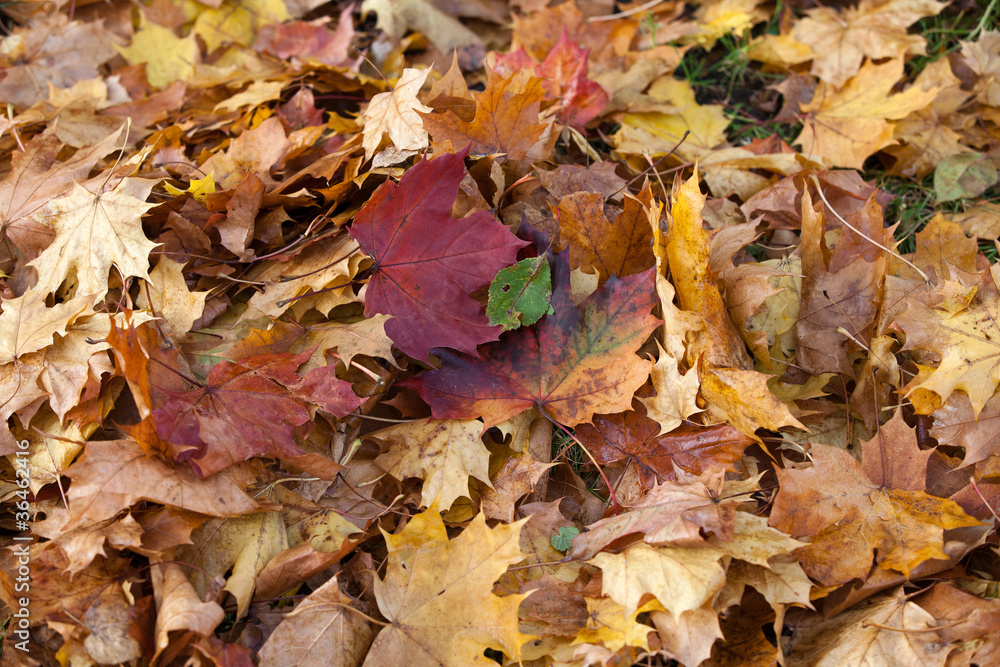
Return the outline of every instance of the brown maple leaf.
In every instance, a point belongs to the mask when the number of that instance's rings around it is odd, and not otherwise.
[[[873,551],[877,564],[884,569],[893,569],[907,575],[919,564],[930,559],[945,559],[943,535],[945,529],[980,525],[953,501],[928,495],[925,491],[905,490],[882,486],[868,477],[858,462],[845,450],[830,445],[813,445],[811,451],[814,464],[812,468],[793,470],[777,469],[779,487],[769,523],[794,537],[811,537],[810,544],[796,552],[809,576],[828,586],[843,584],[855,578],[865,579],[872,567]]]
[[[645,409],[636,403],[637,410],[619,414],[594,416],[593,424],[580,424],[575,433],[600,464],[624,460],[635,464],[639,474],[640,483],[647,489],[657,482],[676,479],[675,467],[695,475],[717,468],[730,469],[753,440],[729,425],[703,426],[695,424],[684,425],[669,433],[660,435],[660,425],[647,417]]]

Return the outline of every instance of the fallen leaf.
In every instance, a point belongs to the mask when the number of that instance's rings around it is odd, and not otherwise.
[[[811,536],[810,544],[799,552],[800,561],[808,574],[827,586],[842,584],[856,578],[865,578],[871,568],[873,553],[879,566],[884,569],[893,569],[907,575],[919,564],[930,559],[945,558],[943,535],[945,529],[974,526],[979,522],[965,514],[954,501],[933,497],[922,491],[902,490],[880,486],[867,478],[857,460],[844,450],[832,446],[816,445],[811,450],[814,466],[807,469],[777,471],[780,488],[769,523],[792,537]]]
[[[612,599],[605,597],[599,598],[585,597],[587,608],[587,617],[585,626],[579,630],[572,643],[574,645],[593,645],[599,643],[611,651],[616,652],[627,646],[633,646],[648,650],[648,634],[654,629],[649,626],[638,622],[636,617],[653,606],[648,604],[629,613],[624,611],[622,606]]]
[[[392,92],[382,93],[373,96],[359,120],[363,121],[364,146],[366,158],[372,158],[382,139],[384,134],[388,134],[390,140],[398,151],[418,151],[427,147],[429,142],[428,135],[418,112],[428,113],[433,110],[419,101],[416,96],[425,81],[430,70],[409,69],[404,70]]]
[[[935,629],[936,619],[906,597],[900,587],[895,591],[870,599],[832,618],[812,617],[807,624],[801,624],[795,640],[785,647],[785,657],[789,665],[826,665],[895,663],[899,661],[909,664],[944,666],[949,651]]]
[[[480,359],[442,351],[442,368],[419,375],[403,384],[415,388],[431,406],[435,418],[463,418],[483,416],[486,427],[498,424],[533,406],[561,423],[572,426],[591,421],[595,413],[619,412],[629,407],[632,394],[647,378],[651,363],[634,356],[634,351],[659,323],[649,313],[655,299],[649,286],[652,271],[618,280],[612,279],[576,308],[569,294],[569,268],[564,254],[556,261],[552,305],[556,313],[543,319],[534,330],[520,329],[509,335],[505,341],[480,348]]]
[[[858,72],[866,55],[872,61],[904,55],[924,55],[926,41],[921,35],[909,33],[908,28],[922,18],[937,15],[946,5],[934,0],[863,0],[856,6],[850,7],[840,13],[821,8],[806,10],[806,16],[797,22],[792,33],[796,39],[810,46],[813,52],[811,72],[830,85],[840,87]]]
[[[374,272],[365,289],[365,314],[385,313],[394,317],[386,323],[386,332],[403,352],[416,358],[426,359],[433,348],[444,346],[471,353],[479,343],[497,339],[500,327],[490,327],[481,305],[469,296],[472,291],[488,286],[499,270],[512,263],[517,250],[525,244],[486,213],[475,213],[461,220],[452,218],[449,212],[463,174],[465,153],[444,155],[432,161],[423,161],[408,172],[397,186],[390,181],[383,183],[356,217],[350,233],[375,260]]]
[[[524,559],[518,544],[518,535],[525,521],[488,528],[483,515],[478,515],[458,537],[449,541],[435,505],[413,518],[399,535],[384,535],[390,552],[385,578],[375,578],[374,589],[380,612],[390,622],[376,637],[365,661],[366,665],[400,664],[445,666],[488,665],[493,662],[483,656],[484,646],[502,651],[512,659],[519,659],[521,645],[530,638],[518,631],[517,608],[526,595],[509,595],[500,599],[492,593],[493,582],[512,564]]]
[[[700,191],[698,175],[696,171],[680,188],[672,205],[670,230],[665,252],[671,272],[675,277],[678,300],[681,308],[701,315],[706,327],[704,360],[717,366],[748,369],[750,362],[743,341],[736,331],[709,266],[710,248],[708,235],[703,228],[702,213],[706,198]]]
[[[575,433],[599,463],[610,463],[623,460],[635,464],[642,487],[651,488],[655,483],[675,479],[675,468],[696,475],[718,468],[729,469],[740,457],[744,449],[753,441],[729,426],[709,427],[693,425],[665,434],[659,434],[658,423],[647,417],[643,409],[618,414],[595,416],[593,424],[581,424]]]
[[[574,538],[570,557],[576,559],[589,559],[615,540],[629,535],[644,534],[645,542],[652,545],[700,545],[706,543],[702,533],[712,533],[727,540],[732,534],[736,503],[720,499],[723,472],[719,470],[704,474],[699,479],[683,478],[678,482],[667,482],[654,487],[625,513],[603,519],[589,526],[587,531]]]
[[[451,141],[455,148],[467,148],[472,154],[481,155],[504,153],[509,160],[524,160],[535,145],[542,137],[548,126],[539,122],[540,104],[544,95],[541,80],[531,77],[523,77],[517,74],[504,79],[496,72],[490,72],[485,91],[475,93],[476,110],[474,118],[470,121],[464,120],[450,110],[443,113],[421,114],[425,128],[436,142]]]
[[[515,506],[520,499],[534,491],[541,477],[556,464],[534,460],[528,452],[520,456],[508,458],[491,479],[491,486],[480,490],[480,503],[483,514],[489,519],[498,519],[510,522],[514,520]]]
[[[697,371],[692,369],[683,374],[679,372],[677,360],[666,352],[658,342],[659,356],[651,371],[651,382],[656,392],[655,396],[638,398],[644,404],[648,416],[660,425],[659,435],[663,435],[679,427],[687,418],[702,410],[697,405],[697,396],[700,385]]]
[[[802,113],[806,115],[801,133],[794,142],[802,145],[802,152],[806,157],[828,165],[861,170],[866,157],[893,143],[893,127],[888,121],[900,119],[931,104],[939,91],[935,88],[924,90],[915,85],[895,94],[891,92],[903,73],[903,59],[897,58],[880,65],[868,62],[841,88],[821,81],[810,101],[800,105]]]
[[[183,265],[164,256],[151,273],[148,290],[141,291],[136,303],[141,307],[149,308],[158,317],[162,317],[173,332],[180,333],[190,331],[195,321],[202,316],[208,292],[190,292],[183,277]]]
[[[260,650],[259,657],[261,667],[293,666],[300,667],[352,667],[360,664],[375,635],[371,625],[363,618],[350,610],[353,601],[340,590],[336,575],[309,595],[283,618]]]
[[[236,516],[256,510],[258,506],[245,492],[239,481],[239,474],[221,474],[208,479],[200,479],[185,469],[173,469],[161,460],[149,457],[135,442],[128,440],[88,442],[83,455],[63,473],[75,481],[67,493],[70,515],[70,526],[103,521],[112,517],[141,500],[145,500],[217,517]]]
[[[469,497],[469,477],[477,478],[489,487],[489,452],[480,439],[482,424],[474,420],[436,420],[424,419],[379,430],[366,436],[389,446],[389,450],[377,458],[375,462],[389,474],[397,478],[418,477],[424,480],[421,496],[422,506],[429,507],[436,502],[443,510],[448,510],[459,496]]]
[[[126,178],[109,191],[94,193],[75,183],[72,194],[49,202],[46,214],[33,216],[36,221],[50,227],[55,233],[55,239],[38,257],[29,263],[39,275],[34,289],[49,293],[56,291],[65,279],[74,277],[77,295],[95,295],[98,299],[108,292],[108,273],[114,265],[122,278],[137,277],[148,280],[148,255],[156,245],[143,234],[140,217],[154,205],[145,202],[156,181]]]
[[[637,543],[617,554],[599,553],[589,561],[601,569],[603,576],[603,592],[621,605],[626,614],[633,614],[639,607],[639,602],[645,594],[652,594],[675,619],[685,612],[697,609],[706,603],[725,584],[725,570],[718,562],[724,553],[711,547],[686,548],[652,547],[644,543]]]
[[[977,197],[997,183],[1000,178],[996,167],[984,154],[973,152],[966,152],[946,157],[938,164],[934,172],[934,189],[938,202],[952,201],[958,199]]]
[[[550,303],[552,289],[550,264],[546,255],[524,259],[513,266],[501,270],[489,287],[489,300],[486,310],[491,326],[500,325],[507,331],[534,324],[543,316],[555,314]]]
[[[906,349],[925,349],[941,354],[941,361],[919,385],[906,385],[908,394],[918,388],[933,391],[944,401],[956,390],[963,391],[970,397],[974,416],[978,416],[1000,383],[1000,372],[995,358],[998,352],[993,341],[997,334],[997,323],[1000,316],[1000,294],[990,275],[984,272],[980,284],[969,289],[969,295],[960,302],[947,298],[954,286],[949,287],[947,281],[936,292],[940,303],[930,306],[922,300],[910,300],[906,311],[896,317],[896,323],[906,334]]]
[[[125,47],[116,47],[119,53],[131,64],[145,64],[147,78],[153,87],[164,88],[175,81],[189,79],[193,73],[195,64],[200,60],[199,50],[193,34],[183,38],[177,36],[174,31],[149,20],[143,11],[140,15],[140,24],[129,45]]]
[[[409,28],[424,34],[441,52],[446,54],[454,50],[461,55],[464,69],[475,69],[481,64],[485,51],[481,38],[455,18],[426,0],[363,0],[360,10],[362,16],[366,16],[373,12],[377,15],[377,26],[392,38],[397,40],[402,37]]]
[[[562,198],[556,213],[559,218],[561,238],[569,242],[571,268],[591,273],[596,269],[602,283],[613,275],[620,278],[629,275],[640,273],[654,266],[654,258],[651,251],[651,232],[649,211],[652,197],[648,184],[637,197],[626,196],[624,208],[611,224],[604,212],[604,196],[598,193],[575,193]]]
[[[193,632],[204,637],[210,637],[225,615],[223,608],[213,601],[202,601],[177,563],[158,563],[156,567],[151,568],[151,575],[157,611],[156,618],[156,655],[160,655],[171,646],[170,632],[174,631]]]
[[[272,54],[281,59],[294,58],[322,63],[331,67],[348,67],[356,63],[356,59],[350,57],[350,48],[355,35],[351,12],[347,7],[340,13],[335,30],[329,30],[326,26],[332,18],[326,16],[310,21],[296,21],[266,25],[260,27],[253,45],[254,49]]]
[[[299,354],[267,354],[241,359],[238,363],[223,361],[213,367],[204,385],[187,393],[173,393],[153,412],[158,436],[174,445],[173,454],[179,461],[189,461],[200,476],[209,476],[237,462],[256,456],[273,456],[308,469],[325,478],[340,467],[328,460],[313,460],[295,442],[296,430],[313,422],[307,406],[317,406],[337,416],[344,416],[363,402],[353,391],[350,383],[336,377],[334,367],[315,368],[300,377],[295,370],[309,358],[310,352]]]
[[[26,108],[48,97],[48,84],[60,89],[69,88],[77,82],[88,80],[99,76],[98,68],[114,56],[115,39],[102,21],[90,22],[70,21],[65,14],[54,12],[30,22],[27,29],[18,30],[3,39],[0,46],[6,76],[0,84],[0,98],[19,107]]]
[[[767,383],[770,376],[756,371],[705,366],[702,374],[701,391],[707,403],[706,414],[709,419],[724,421],[745,435],[759,441],[755,431],[759,428],[777,430],[786,426],[806,429],[792,414],[789,409],[770,389]]]
[[[192,566],[185,572],[199,596],[204,598],[209,591],[216,595],[220,594],[218,581],[225,579],[226,583],[222,590],[232,594],[237,600],[236,618],[243,618],[249,610],[257,578],[268,562],[288,547],[285,525],[277,512],[257,512],[234,518],[212,519],[194,530],[191,537],[193,544],[180,547],[175,552],[175,560]]]

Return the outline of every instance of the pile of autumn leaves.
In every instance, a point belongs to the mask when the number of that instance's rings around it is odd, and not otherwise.
[[[5,281],[0,319],[0,455],[30,460],[29,489],[5,481],[9,536],[31,534],[31,658],[42,664],[214,664],[311,665],[629,664],[647,652],[688,665],[793,664],[989,664],[999,661],[993,522],[1000,501],[999,400],[1000,277],[975,242],[1000,233],[1000,208],[975,199],[997,184],[1000,33],[984,31],[906,81],[904,64],[926,48],[907,28],[946,7],[932,0],[894,0],[779,14],[778,29],[748,46],[755,67],[781,75],[779,121],[803,124],[791,146],[776,136],[733,147],[723,106],[697,104],[691,84],[671,73],[685,52],[768,20],[772,9],[755,2],[660,3],[646,16],[611,16],[611,3],[496,2],[475,10],[475,32],[427,0],[367,0],[358,10],[378,13],[370,45],[354,29],[359,13],[309,2],[158,0],[146,6],[76,3],[73,14],[27,2],[12,9],[24,24],[2,41],[0,97],[11,104],[0,138],[10,159],[0,189]],[[900,255],[882,214],[890,198],[856,172],[872,154],[902,178],[933,177],[938,201],[966,200],[965,213],[936,216],[917,237],[915,254]],[[1,553],[0,600],[18,609],[17,556]],[[512,43],[480,65],[496,26],[513,17]],[[30,526],[16,524],[19,507],[30,507]],[[3,655],[22,656],[8,632]]]

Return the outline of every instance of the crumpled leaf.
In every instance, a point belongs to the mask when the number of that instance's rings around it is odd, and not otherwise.
[[[195,530],[191,537],[193,544],[180,547],[175,552],[175,560],[195,566],[186,572],[199,595],[203,597],[209,592],[218,591],[218,584],[215,579],[230,572],[223,590],[232,594],[237,600],[237,618],[243,618],[248,612],[258,577],[268,562],[288,547],[286,528],[279,513],[267,511],[226,519],[212,519]]]
[[[879,486],[865,475],[856,459],[843,449],[826,445],[814,445],[811,451],[814,465],[807,469],[777,471],[779,491],[768,523],[793,537],[811,536],[810,544],[797,553],[806,572],[815,579],[828,586],[843,584],[855,578],[865,578],[871,568],[873,553],[879,566],[884,569],[893,569],[907,575],[919,564],[930,559],[945,558],[943,535],[945,529],[980,525],[953,501],[928,495],[922,491],[912,491]]]
[[[431,113],[431,108],[421,103],[416,96],[431,70],[419,70],[410,68],[404,70],[393,91],[374,95],[359,120],[363,122],[364,145],[366,158],[371,158],[381,141],[384,134],[388,134],[390,140],[398,151],[417,151],[427,147],[429,142],[428,135],[418,112]]]
[[[623,460],[636,464],[641,486],[649,488],[657,482],[675,479],[675,468],[696,475],[718,468],[729,469],[741,457],[743,450],[754,441],[730,426],[703,427],[695,424],[666,434],[659,434],[657,423],[645,415],[645,410],[638,410],[609,416],[596,415],[592,424],[581,424],[576,431],[577,436],[599,463],[609,463]]]

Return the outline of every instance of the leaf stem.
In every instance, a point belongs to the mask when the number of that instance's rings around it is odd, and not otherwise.
[[[608,479],[602,468],[587,447],[571,432],[552,418],[539,405],[539,413],[546,417],[549,421],[577,444],[587,455],[596,468],[607,487],[609,492],[609,499],[613,505],[615,515],[620,514],[621,510],[614,488]]]

